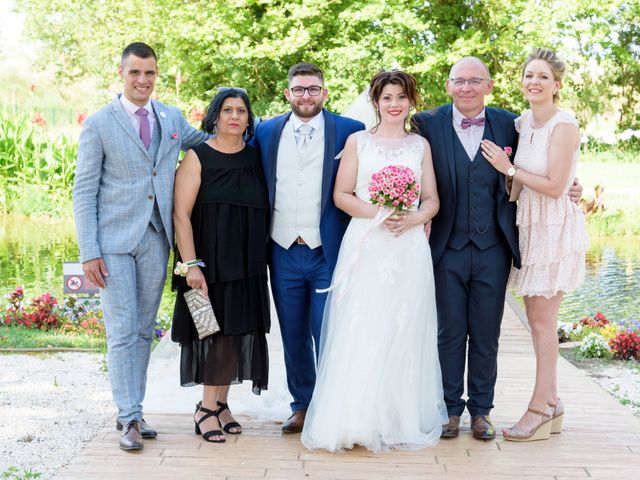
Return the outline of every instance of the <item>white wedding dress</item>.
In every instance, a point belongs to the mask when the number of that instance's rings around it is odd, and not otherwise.
[[[306,418],[301,440],[307,448],[335,451],[360,445],[372,451],[385,451],[393,448],[418,449],[436,444],[441,434],[441,428],[448,420],[443,394],[437,348],[437,319],[432,262],[428,243],[422,225],[410,229],[397,239],[381,222],[390,212],[381,211],[376,219],[353,218],[343,239],[333,280],[333,288],[329,293],[325,309],[316,387]],[[413,134],[401,139],[378,139],[366,131],[357,134],[358,171],[355,195],[369,203],[368,187],[373,173],[391,164],[407,166],[414,171],[417,179],[421,178],[421,166],[425,144],[422,138]]]

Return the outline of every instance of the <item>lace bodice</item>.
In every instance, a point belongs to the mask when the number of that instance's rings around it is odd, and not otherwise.
[[[560,110],[543,126],[539,128],[533,128],[532,123],[532,112],[528,110],[515,120],[516,129],[519,133],[519,139],[517,151],[514,161],[515,165],[537,175],[546,175],[548,172],[548,156],[551,134],[555,126],[561,123],[567,123],[578,126],[577,120],[570,113]],[[579,148],[573,153],[572,166],[571,172],[567,181],[566,189],[568,189],[574,179],[579,153]]]
[[[373,174],[389,165],[401,165],[411,168],[419,182],[422,174],[422,163],[425,142],[423,138],[415,134],[411,134],[401,138],[378,138],[369,132],[365,131],[357,133],[357,142],[358,170],[355,192],[359,199],[369,202],[370,196],[368,189]]]

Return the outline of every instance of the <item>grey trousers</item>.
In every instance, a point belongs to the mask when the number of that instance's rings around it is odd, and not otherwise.
[[[140,242],[133,251],[127,254],[104,254],[103,256],[109,275],[106,280],[106,288],[101,289],[103,315],[107,336],[107,362],[113,398],[119,411],[118,418],[124,424],[134,419],[142,420],[142,403],[145,395],[147,372],[151,349],[156,318],[166,276],[169,248],[164,231],[158,233],[150,224]]]

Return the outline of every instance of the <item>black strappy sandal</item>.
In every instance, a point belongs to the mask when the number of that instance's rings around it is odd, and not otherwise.
[[[235,421],[231,421],[223,426],[221,423],[222,428],[226,433],[234,435],[243,433],[241,430],[235,432],[229,430],[235,428],[240,429],[243,427],[239,423]],[[224,403],[217,400],[217,404],[219,408],[217,411],[218,415],[225,410],[229,410],[229,413],[231,413],[227,403]]]
[[[222,430],[213,430],[202,433],[200,426],[201,423],[212,416],[217,418],[220,425],[218,416],[219,414],[219,410],[213,411],[206,408],[202,407],[202,402],[199,402],[196,406],[196,410],[194,414],[195,433],[202,436],[205,441],[213,443],[223,443],[227,440],[224,437],[224,434]],[[204,412],[205,415],[196,421],[195,416],[199,411]],[[223,439],[211,440],[211,438],[216,436],[221,437],[222,435]]]

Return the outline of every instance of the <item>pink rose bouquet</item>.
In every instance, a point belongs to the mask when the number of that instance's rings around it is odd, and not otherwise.
[[[408,210],[418,198],[420,194],[420,185],[416,180],[414,172],[410,168],[400,165],[390,165],[373,174],[371,180],[368,190],[370,194],[370,200],[374,205],[387,206],[397,211]]]

